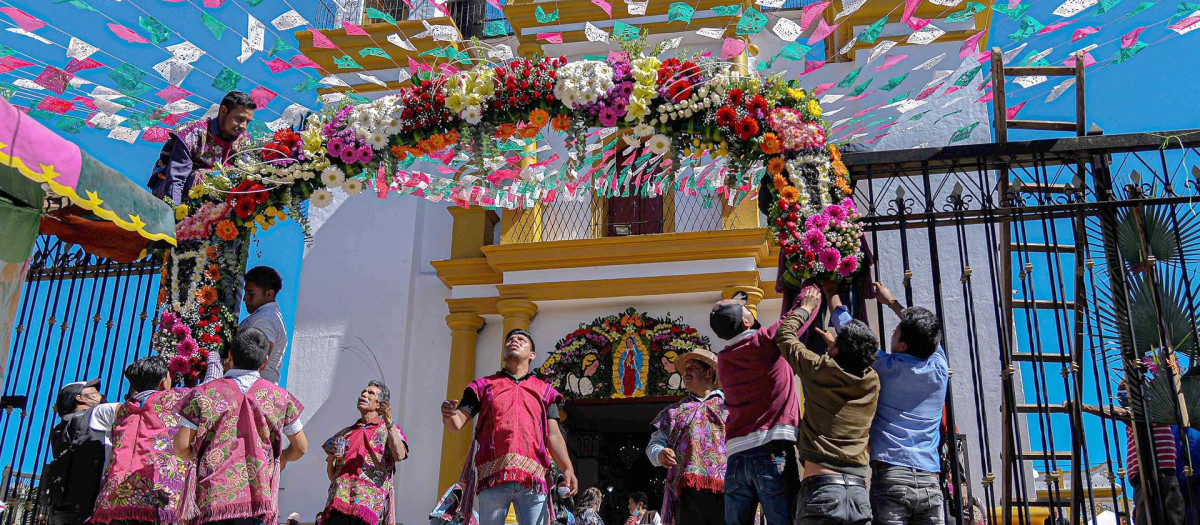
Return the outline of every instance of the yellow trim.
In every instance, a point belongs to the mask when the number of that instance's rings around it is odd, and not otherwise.
[[[764,228],[692,232],[527,243],[486,246],[482,249],[490,265],[499,272],[628,264],[703,260],[744,257],[754,257],[758,262],[769,253]]]
[[[474,374],[479,330],[484,326],[485,321],[479,314],[464,312],[448,314],[445,319],[447,327],[451,330],[451,349],[447,379],[447,399],[458,399],[463,390],[474,379]],[[455,433],[443,429],[442,449],[439,473],[439,482],[436,488],[438,498],[453,483],[457,481],[470,446],[472,434],[470,428],[464,428]]]
[[[0,164],[16,169],[27,178],[36,182],[47,184],[55,193],[66,197],[73,203],[112,223],[125,230],[135,232],[147,239],[154,241],[165,241],[175,247],[177,243],[174,236],[162,233],[152,233],[145,230],[145,224],[138,215],[130,215],[128,221],[121,219],[115,212],[99,207],[104,201],[98,197],[96,192],[84,190],[88,198],[83,198],[72,188],[55,181],[60,175],[52,165],[38,164],[42,172],[37,172],[29,168],[21,158],[9,155],[2,150],[10,145],[0,142]]]
[[[474,313],[480,315],[498,315],[499,313],[497,306],[498,297],[487,297],[483,298],[447,299],[446,302],[450,313]]]
[[[728,288],[742,286],[758,286],[760,274],[756,271],[665,276],[590,280],[504,285],[496,286],[502,297],[521,298],[534,301],[585,299],[674,294],[716,291],[720,292]]]
[[[476,285],[497,284],[502,282],[502,275],[491,267],[486,258],[466,258],[457,259],[430,261],[437,272],[439,279],[448,287],[464,285]]]

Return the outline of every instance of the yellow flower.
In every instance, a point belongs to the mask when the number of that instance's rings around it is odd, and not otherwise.
[[[806,99],[807,95],[803,89],[793,88],[789,88],[787,91],[788,95],[800,102],[802,102]]]
[[[189,192],[188,197],[191,199],[196,199],[204,195],[205,191],[203,185],[199,184],[193,186]]]
[[[273,206],[269,206],[264,210],[264,214],[268,216],[272,216],[277,214],[278,212],[277,208]]]
[[[276,219],[280,221],[285,221],[288,217],[286,213],[282,210],[279,210],[276,214]]]
[[[180,204],[175,210],[175,219],[178,221],[182,220],[189,215],[190,209],[186,204]]]
[[[808,110],[811,115],[816,118],[821,118],[823,110],[816,99],[810,99],[808,103]]]
[[[311,166],[313,171],[319,172],[323,170],[329,166],[330,162],[328,158],[322,155],[317,158],[312,162]]]

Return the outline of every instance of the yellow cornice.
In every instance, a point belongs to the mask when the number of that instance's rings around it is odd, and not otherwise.
[[[718,292],[733,286],[757,286],[759,282],[759,274],[755,271],[744,271],[670,276],[662,277],[645,277],[505,285],[496,286],[502,297],[527,299],[531,301],[541,301],[606,298],[615,297],[658,295],[714,291]]]
[[[368,24],[361,26],[369,36],[347,35],[345,29],[321,30],[321,33],[333,42],[337,49],[317,48],[313,46],[312,33],[308,31],[298,31],[293,33],[299,42],[299,51],[329,72],[338,73],[368,72],[372,70],[394,69],[398,67],[408,68],[408,57],[416,58],[420,53],[434,49],[449,46],[460,50],[460,42],[435,41],[429,37],[416,39],[412,37],[426,31],[420,20],[402,20],[394,26],[385,22]],[[338,69],[333,59],[347,54],[364,68],[362,70]],[[407,37],[417,51],[406,50],[387,41],[387,37],[394,33]],[[371,55],[363,57],[358,52],[367,47],[380,47],[393,58],[387,59]],[[451,18],[442,17],[426,20],[431,25],[457,26]],[[426,56],[419,59],[423,62],[433,64],[447,59]]]
[[[482,249],[491,267],[500,272],[562,268],[574,268],[623,264],[651,263],[750,257],[760,260],[769,253],[765,229],[725,230],[558,241],[539,242],[486,246]]]
[[[467,285],[476,285],[497,284],[502,282],[502,274],[493,269],[488,263],[488,258],[465,258],[457,259],[430,261],[437,272],[438,278],[448,287]]]
[[[858,43],[843,57],[835,56],[842,46],[855,37],[854,30],[855,26],[863,26],[872,24],[885,15],[888,15],[888,23],[900,23],[903,16],[905,2],[901,0],[873,0],[866,3],[856,12],[841,20],[837,29],[826,40],[826,52],[827,60],[855,60],[856,52],[874,47],[879,41],[870,44]],[[975,15],[974,29],[952,31],[948,31],[935,42],[962,41],[982,31],[990,29],[992,9],[985,9]],[[913,16],[939,22],[957,9],[951,11],[941,6],[924,1],[918,7]],[[826,9],[824,15],[827,25],[835,23],[834,17],[837,11],[833,9]],[[907,35],[896,37],[883,37],[879,39],[896,41],[903,46]],[[982,39],[977,45],[979,51],[986,49],[986,39]],[[828,41],[832,38],[832,44]]]
[[[485,298],[446,299],[447,306],[451,314],[458,313],[473,313],[479,315],[498,315],[498,310],[496,304],[500,297],[487,297]]]

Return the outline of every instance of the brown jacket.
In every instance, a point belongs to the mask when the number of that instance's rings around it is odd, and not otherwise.
[[[782,322],[776,335],[776,345],[800,378],[803,389],[803,413],[798,444],[799,460],[812,461],[837,471],[864,477],[869,476],[868,461],[868,444],[869,432],[876,410],[880,388],[879,375],[871,368],[861,377],[845,372],[829,355],[818,355],[807,348],[797,332],[811,314],[797,307]]]

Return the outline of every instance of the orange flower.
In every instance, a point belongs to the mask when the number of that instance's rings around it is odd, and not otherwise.
[[[571,118],[567,115],[561,114],[553,118],[551,125],[553,130],[561,132],[565,132],[571,128]]]
[[[449,132],[444,134],[443,136],[447,145],[451,146],[459,142],[459,135],[456,130],[452,130]]]
[[[526,125],[520,128],[520,137],[528,139],[535,138],[539,132],[540,128],[530,125]]]
[[[168,297],[168,293],[166,289],[162,288],[158,294],[157,303],[159,305],[164,305],[167,301]]]
[[[399,160],[404,160],[407,156],[406,148],[399,145],[395,145],[390,148],[390,152]]]
[[[512,137],[516,132],[516,128],[513,124],[509,123],[505,123],[500,125],[495,132],[496,137],[502,140],[506,140]]]
[[[767,132],[769,133],[764,134],[762,138],[761,148],[763,152],[769,155],[773,155],[777,154],[781,151],[782,147],[780,142],[774,133]]]
[[[209,259],[215,259],[218,254],[217,250],[215,246],[208,246],[206,249],[206,257]]]
[[[784,160],[780,157],[772,157],[767,164],[767,172],[773,175],[778,175],[782,173],[785,166]]]
[[[529,115],[528,120],[530,125],[538,129],[544,127],[549,120],[549,115],[544,109],[534,109]]]
[[[853,193],[853,189],[849,186],[844,178],[839,177],[836,183],[836,185],[844,194],[849,195]]]
[[[220,275],[219,266],[215,264],[209,265],[204,274],[206,278],[212,281],[217,281],[220,279]]]
[[[780,190],[780,198],[786,201],[793,202],[797,199],[799,194],[797,188],[789,186]]]
[[[778,191],[788,186],[788,182],[779,174],[774,174],[772,181],[775,188]]]
[[[442,135],[433,135],[429,140],[433,148],[433,151],[440,151],[446,147],[445,141]]]
[[[228,220],[222,220],[216,227],[216,235],[222,240],[227,241],[231,241],[237,238],[239,231],[232,221]]]
[[[206,286],[196,291],[196,299],[203,305],[210,305],[216,302],[218,295],[216,290],[211,286]]]

